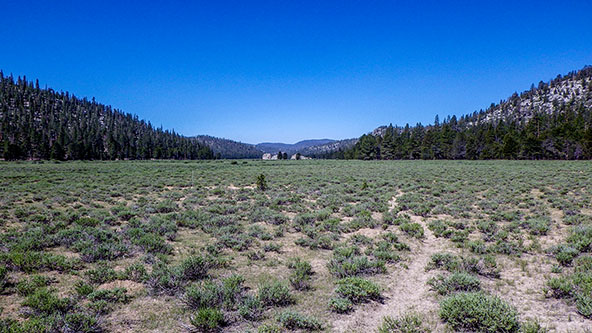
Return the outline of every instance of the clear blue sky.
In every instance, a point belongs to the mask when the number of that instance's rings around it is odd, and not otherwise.
[[[431,123],[437,113],[441,117],[470,113],[537,83],[592,63],[592,1],[281,1],[26,1],[1,0],[0,67],[6,74],[24,75],[52,88],[90,97],[185,135],[207,134],[252,143],[267,141],[293,142],[303,139],[356,137],[382,124]]]

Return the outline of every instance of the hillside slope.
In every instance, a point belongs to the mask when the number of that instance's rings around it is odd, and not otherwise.
[[[520,94],[515,93],[509,98],[478,112],[458,118],[449,116],[441,122],[436,117],[434,124],[426,126],[421,125],[400,127],[391,125],[378,127],[372,133],[363,135],[354,147],[344,152],[343,158],[368,159],[535,159],[592,159],[592,67],[585,67],[581,70],[572,72],[564,76],[559,76],[547,83],[541,82]]]
[[[216,155],[222,158],[233,159],[261,158],[264,152],[253,145],[239,142],[227,139],[214,137],[205,135],[200,135],[195,137],[198,142],[207,146],[214,151]]]
[[[94,100],[80,99],[66,92],[57,92],[52,89],[40,89],[38,82],[34,83],[20,77],[16,80],[11,76],[6,78],[0,70],[0,157],[7,159],[53,159],[64,160],[93,159],[212,159],[214,155],[211,149],[195,140],[181,136],[172,131],[155,128],[148,122],[139,119],[134,115],[124,113],[111,107],[98,103]]]
[[[276,153],[279,151],[285,152],[289,154],[293,154],[298,152],[303,153],[307,148],[322,145],[329,144],[336,141],[331,139],[313,139],[307,140],[300,141],[294,144],[278,143],[268,143],[270,142],[256,144],[256,147],[266,153]]]

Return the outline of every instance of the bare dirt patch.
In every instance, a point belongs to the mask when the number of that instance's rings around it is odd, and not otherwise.
[[[396,317],[410,311],[415,311],[424,314],[434,314],[437,310],[438,304],[426,282],[435,274],[426,271],[425,269],[433,254],[447,250],[447,240],[437,239],[427,227],[423,219],[418,216],[411,216],[412,220],[422,225],[425,230],[425,238],[412,250],[407,269],[401,268],[380,279],[386,284],[383,303],[373,303],[357,308],[355,312],[347,316],[343,316],[333,323],[335,332],[353,332],[374,331],[381,322],[384,316],[391,316]],[[389,204],[392,210],[396,204],[396,197]],[[443,324],[438,323],[437,329],[442,328]]]

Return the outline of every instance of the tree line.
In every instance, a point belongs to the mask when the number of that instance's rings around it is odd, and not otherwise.
[[[25,77],[14,79],[12,75],[6,76],[0,70],[0,156],[7,160],[24,159],[87,160],[140,159],[214,159],[214,153],[208,146],[199,143],[196,139],[185,137],[174,132],[153,127],[150,123],[139,119],[137,115],[122,112],[109,106],[98,103],[94,99],[78,98],[67,92],[57,92],[52,89],[40,89],[38,79],[34,83]]]
[[[412,159],[592,159],[592,67],[586,67],[579,71],[570,73],[564,77],[559,76],[548,84],[541,82],[537,88],[533,87],[519,95],[515,93],[508,101],[502,101],[498,104],[492,104],[488,109],[458,118],[456,116],[448,117],[441,123],[437,115],[432,125],[425,126],[420,123],[414,126],[396,127],[391,125],[373,134],[364,134],[351,149],[335,151],[322,157],[328,158],[375,160]],[[536,95],[542,100],[548,100],[550,87],[556,86],[565,80],[571,80],[569,84],[564,84],[563,96],[576,96],[563,103],[553,102],[552,110],[528,110],[528,118],[519,106],[521,100],[531,99]],[[496,118],[492,116],[494,110],[501,110],[502,117]],[[574,80],[581,83],[575,89]],[[576,91],[564,91],[571,88]]]

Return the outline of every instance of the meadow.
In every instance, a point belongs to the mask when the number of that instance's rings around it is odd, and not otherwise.
[[[290,161],[218,160],[208,161],[0,162],[0,332],[277,332],[302,331],[353,332],[585,332],[592,327],[592,165],[590,161],[346,161],[324,160]]]

